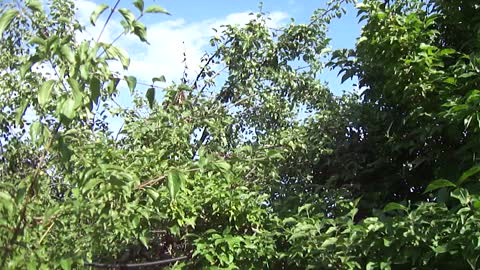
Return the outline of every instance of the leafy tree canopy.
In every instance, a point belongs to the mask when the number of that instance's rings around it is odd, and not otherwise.
[[[351,0],[334,0],[314,12],[308,24],[291,23],[274,30],[267,26],[268,14],[260,12],[243,26],[225,25],[211,41],[212,52],[203,59],[201,69],[194,80],[187,79],[162,89],[158,85],[165,77],[152,78],[151,85],[143,89],[134,76],[121,76],[110,67],[117,61],[127,71],[130,62],[128,53],[114,42],[100,42],[100,36],[88,41],[76,38],[87,28],[75,19],[75,1],[51,0],[44,6],[40,0],[4,1],[0,3],[0,127],[2,134],[0,141],[0,269],[80,269],[113,268],[119,269],[167,267],[174,269],[477,269],[480,246],[480,166],[477,155],[480,150],[480,5],[474,0],[366,0],[358,4]],[[120,38],[129,34],[148,44],[147,28],[141,18],[169,14],[164,8],[135,0],[133,10],[121,7],[118,0],[114,6],[101,5],[91,12],[90,23],[103,30],[114,13],[123,18]],[[346,5],[355,4],[363,29],[355,48],[330,52],[327,31],[330,22],[344,15]],[[335,96],[317,77],[326,68],[338,68],[343,80],[358,77],[360,92]],[[118,106],[115,100],[120,91],[130,91],[134,106],[128,109]],[[118,135],[109,130],[109,115],[119,116],[125,123]],[[217,79],[221,71],[226,71],[226,80]],[[156,100],[157,91],[163,91],[164,98]],[[117,87],[123,79],[129,89]]]

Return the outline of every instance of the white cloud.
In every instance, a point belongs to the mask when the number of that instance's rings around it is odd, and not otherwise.
[[[189,76],[194,77],[200,71],[200,59],[209,48],[209,39],[215,35],[213,28],[220,30],[220,25],[235,24],[241,25],[247,23],[252,17],[250,11],[229,14],[223,17],[199,21],[187,21],[181,18],[175,18],[153,24],[147,24],[147,38],[150,44],[141,43],[136,36],[124,36],[115,44],[126,50],[132,60],[127,74],[136,76],[139,82],[150,84],[151,78],[163,75],[168,82],[174,81],[178,82],[181,78],[184,70],[183,56],[184,52],[186,56]],[[91,13],[98,4],[88,0],[79,0],[75,2],[78,9],[77,17],[83,25],[90,25],[89,19]],[[118,18],[114,16],[107,26],[100,41],[109,42],[116,38],[123,30],[119,23]],[[97,39],[105,20],[106,15],[104,14],[98,19],[96,27],[87,26],[86,31],[77,35],[77,40]],[[267,23],[269,27],[276,28],[288,17],[288,13],[277,11],[270,13],[270,19]],[[129,107],[131,103],[131,97],[127,91],[122,91],[117,101],[122,105]],[[118,119],[111,119],[111,129],[115,131],[119,129],[122,121]],[[120,63],[114,63],[110,67],[116,71],[121,71]],[[123,81],[119,86],[126,90],[126,85]],[[157,98],[163,94],[158,93]],[[110,12],[106,9],[105,13]]]
[[[122,37],[117,44],[128,52],[131,59],[131,64],[129,68],[128,73],[135,76],[141,81],[149,83],[151,78],[164,75],[168,81],[178,81],[181,77],[184,69],[183,54],[187,54],[186,55],[189,76],[195,75],[199,70],[200,60],[205,51],[209,49],[209,38],[215,35],[213,28],[219,29],[221,25],[232,24],[237,24],[241,25],[246,23],[252,18],[249,11],[229,14],[225,17],[193,22],[187,22],[185,19],[177,18],[153,24],[147,25],[147,38],[150,45],[142,43],[134,36],[130,36]],[[90,15],[96,6],[94,2],[86,0],[80,0],[75,2],[78,8],[77,17],[83,24],[88,24]],[[112,20],[107,27],[102,35],[102,41],[112,41],[122,30],[118,21]],[[97,27],[87,27],[86,32],[76,37],[79,39],[89,39],[97,37],[105,20],[98,19]],[[289,16],[286,13],[277,11],[270,14],[271,20],[267,21],[270,27],[276,27]]]
[[[210,38],[215,35],[213,28],[219,29],[221,25],[232,24],[246,24],[251,18],[248,12],[230,14],[224,18],[193,22],[188,22],[182,19],[171,20],[148,26],[148,38],[150,45],[142,45],[143,52],[135,52],[131,55],[132,61],[130,69],[130,73],[137,74],[143,79],[148,79],[155,76],[163,75],[169,80],[178,80],[181,76],[184,69],[183,56],[185,52],[190,75],[196,74],[199,70],[200,60],[205,51],[208,50]],[[281,12],[275,12],[271,14],[273,19],[268,23],[273,27],[277,26],[287,15]]]

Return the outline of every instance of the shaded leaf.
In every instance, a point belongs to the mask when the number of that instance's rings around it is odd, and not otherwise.
[[[149,44],[147,40],[147,34],[145,25],[137,21],[134,21],[133,25],[134,29],[133,31],[134,33],[141,41],[146,43]]]
[[[155,102],[155,89],[153,88],[149,88],[146,93],[146,96],[150,109],[153,109]]]
[[[162,75],[162,76],[152,78],[152,83],[159,82],[166,82],[165,76]]]
[[[144,1],[142,0],[135,0],[133,3],[136,8],[142,13],[143,13],[144,7]]]
[[[456,185],[448,180],[444,179],[439,179],[430,183],[425,190],[424,193],[427,193],[440,188],[449,187],[455,187]]]
[[[390,211],[399,210],[403,211],[407,211],[407,207],[401,204],[393,202],[390,202],[385,206],[383,210],[386,212]]]
[[[137,83],[137,81],[136,77],[132,76],[125,76],[124,78],[127,83],[128,86],[131,93],[132,95],[134,91]]]
[[[460,185],[468,179],[473,176],[479,173],[480,171],[480,166],[474,166],[472,167],[463,173],[457,182],[457,185]]]
[[[96,104],[98,104],[98,99],[100,95],[100,81],[96,77],[92,77],[90,81],[90,99]]]

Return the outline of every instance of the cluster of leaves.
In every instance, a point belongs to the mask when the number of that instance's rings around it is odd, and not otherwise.
[[[165,82],[165,77],[155,77],[148,89],[140,89],[134,76],[121,76],[111,70],[111,61],[118,61],[127,70],[130,61],[127,52],[113,44],[124,35],[131,34],[148,43],[146,27],[140,20],[149,13],[170,14],[158,5],[146,6],[143,0],[133,0],[133,11],[116,1],[113,7],[99,5],[90,16],[92,27],[103,17],[102,30],[118,15],[124,30],[110,43],[100,42],[102,33],[92,41],[77,40],[78,33],[86,29],[74,18],[74,1],[51,0],[46,8],[38,0],[3,2],[0,20],[0,62],[2,73],[0,81],[0,126],[3,134],[0,140],[0,269],[83,269],[103,264],[122,266],[182,257],[169,267],[177,269],[376,269],[436,268],[475,269],[480,252],[480,186],[478,182],[479,82],[479,16],[471,12],[480,8],[474,1],[366,1],[357,5],[359,19],[366,22],[355,49],[334,51],[329,57],[327,28],[332,19],[341,17],[349,0],[328,2],[326,9],[316,10],[308,24],[289,24],[276,30],[269,27],[267,13],[252,14],[251,21],[242,26],[225,25],[211,41],[214,51],[202,59],[202,68],[193,81],[183,78],[181,83],[161,89],[154,83]],[[362,95],[335,96],[316,78],[326,64],[340,68],[344,78],[358,77]],[[115,100],[122,79],[134,98],[133,109],[117,108]],[[110,132],[108,114],[119,116],[125,123],[117,135]],[[155,91],[164,91],[164,99],[155,100]],[[226,72],[226,80],[217,87],[221,73]]]

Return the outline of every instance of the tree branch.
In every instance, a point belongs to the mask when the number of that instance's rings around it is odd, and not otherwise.
[[[143,263],[119,264],[95,263],[97,262],[87,263],[83,264],[86,266],[97,268],[131,268],[129,269],[137,268],[153,266],[157,266],[169,264],[188,259],[188,257],[186,256],[182,256],[180,257],[163,260],[148,262]]]

